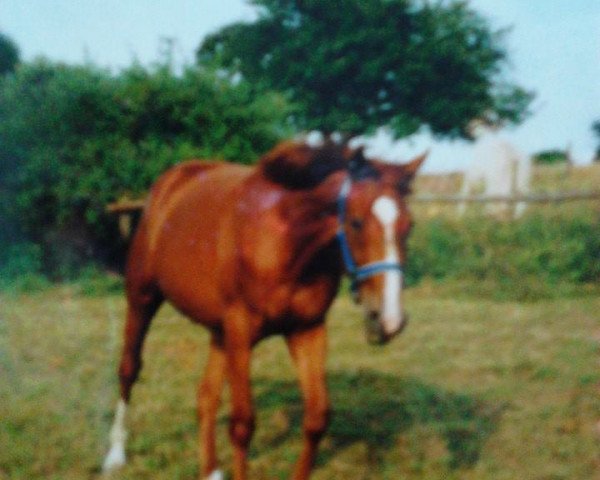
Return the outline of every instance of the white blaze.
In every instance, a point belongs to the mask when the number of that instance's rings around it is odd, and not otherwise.
[[[391,334],[397,331],[401,324],[402,320],[401,292],[402,288],[402,272],[398,270],[389,270],[384,273],[384,286],[382,298],[382,305],[381,314],[384,330],[387,334]],[[400,214],[400,210],[396,202],[392,198],[385,196],[381,196],[375,201],[372,207],[372,211],[376,218],[381,222],[384,232],[384,236],[385,256],[384,261],[392,263],[399,263],[400,261],[395,234],[395,224]]]
[[[125,427],[125,421],[127,406],[123,400],[120,400],[117,406],[114,422],[110,432],[110,449],[103,463],[103,472],[109,472],[126,464],[125,445],[127,434]]]

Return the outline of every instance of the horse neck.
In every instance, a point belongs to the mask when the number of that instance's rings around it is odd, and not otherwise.
[[[295,250],[298,252],[295,269],[301,269],[313,259],[335,243],[338,228],[337,203],[337,197],[345,175],[342,171],[331,175],[317,187],[307,192],[291,192],[284,208],[290,227]],[[335,248],[336,262],[340,258]]]

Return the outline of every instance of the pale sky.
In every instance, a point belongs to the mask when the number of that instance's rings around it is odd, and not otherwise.
[[[600,118],[600,0],[471,0],[471,5],[491,20],[494,27],[512,26],[507,43],[511,61],[508,76],[524,87],[535,90],[538,95],[534,105],[535,115],[520,127],[504,132],[504,136],[524,152],[530,154],[547,149],[570,147],[577,163],[587,163],[592,157],[596,144],[590,128],[593,121]],[[0,31],[13,39],[20,48],[23,59],[27,61],[39,56],[72,64],[88,61],[115,70],[130,65],[133,59],[149,65],[158,59],[160,38],[165,37],[176,39],[175,59],[178,63],[193,62],[195,49],[206,34],[234,21],[254,18],[253,10],[242,0],[0,0]],[[435,142],[426,135],[419,135],[412,139],[393,145],[381,138],[375,142],[373,151],[381,156],[406,158],[419,150],[431,147],[432,153],[425,169],[430,172],[462,169],[469,160],[470,148],[462,142]]]

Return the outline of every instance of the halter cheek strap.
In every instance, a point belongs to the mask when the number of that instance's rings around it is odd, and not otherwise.
[[[364,280],[373,276],[389,271],[403,271],[402,265],[398,262],[378,261],[373,262],[360,266],[357,265],[352,254],[344,226],[347,214],[347,201],[352,185],[351,177],[347,177],[344,181],[337,199],[338,228],[337,235],[343,261],[347,272],[351,280],[351,288],[353,293],[357,293],[359,284]]]

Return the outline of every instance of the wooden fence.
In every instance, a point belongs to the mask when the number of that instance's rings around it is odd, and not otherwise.
[[[600,199],[600,191],[572,191],[568,192],[555,192],[543,193],[521,194],[502,196],[476,195],[454,195],[422,194],[413,196],[410,202],[425,203],[492,203],[498,202],[515,203],[560,203],[570,201]]]
[[[145,204],[144,198],[139,200],[123,200],[113,203],[107,205],[106,210],[109,213],[117,214],[119,215],[133,213],[142,210]]]

